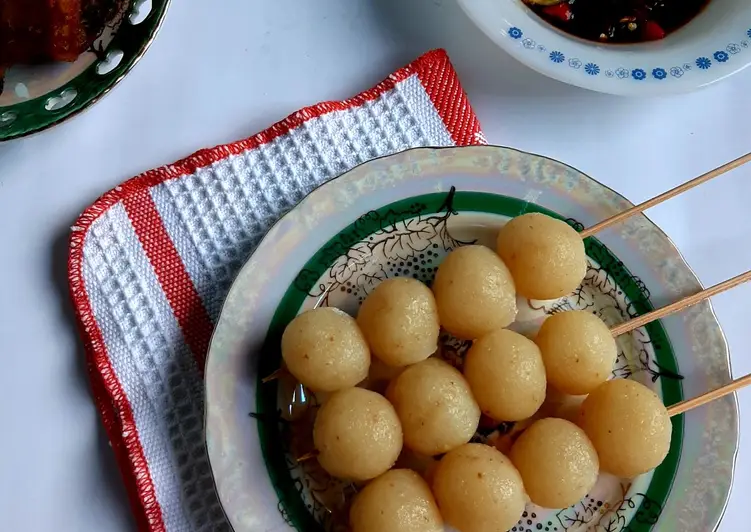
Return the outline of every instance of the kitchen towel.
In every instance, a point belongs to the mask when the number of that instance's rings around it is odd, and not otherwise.
[[[212,331],[233,278],[270,226],[318,185],[370,159],[414,147],[485,144],[479,124],[444,50],[434,50],[393,74],[373,88],[345,101],[321,103],[298,111],[259,134],[237,142],[200,151],[183,160],[139,175],[103,195],[79,217],[71,233],[69,267],[70,290],[84,344],[93,393],[126,486],[139,531],[155,532],[230,531],[215,493],[203,437],[203,367]]]

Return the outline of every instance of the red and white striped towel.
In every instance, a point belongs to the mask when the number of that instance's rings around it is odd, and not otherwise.
[[[314,187],[367,160],[413,147],[485,143],[480,127],[444,50],[435,50],[388,77],[383,83],[346,101],[322,103],[297,112],[259,134],[236,143],[203,150],[179,162],[141,174],[105,194],[82,214],[71,231],[69,270],[70,289],[85,346],[93,393],[122,473],[139,530],[171,532],[229,530],[213,488],[203,440],[203,366],[211,334],[232,279],[269,227]]]

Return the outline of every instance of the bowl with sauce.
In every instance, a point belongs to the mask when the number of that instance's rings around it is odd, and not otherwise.
[[[723,79],[751,65],[751,4],[744,0],[459,0],[460,5],[477,26],[499,46],[521,62],[543,74],[569,84],[601,92],[628,96],[670,94],[692,91]]]

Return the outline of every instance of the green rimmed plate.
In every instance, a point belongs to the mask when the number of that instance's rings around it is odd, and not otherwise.
[[[55,63],[37,66],[13,66],[5,72],[3,87],[0,93],[0,141],[8,140],[38,132],[58,124],[82,111],[105,95],[129,72],[146,51],[158,32],[171,0],[125,0],[121,11],[108,21],[101,34],[93,43],[90,50],[80,55],[76,61],[71,63]]]
[[[383,278],[407,274],[429,282],[442,257],[452,248],[467,241],[491,242],[495,231],[511,216],[538,210],[587,227],[632,205],[612,191],[570,167],[542,157],[494,146],[413,150],[367,163],[312,192],[301,204],[274,226],[240,273],[229,294],[213,338],[206,369],[206,431],[208,451],[219,497],[235,532],[295,529],[302,531],[345,529],[328,511],[352,488],[323,475],[314,461],[296,463],[314,407],[286,408],[291,391],[282,382],[260,386],[259,378],[279,368],[279,338],[284,327],[301,309],[330,304],[354,313],[360,300]],[[621,531],[674,530],[704,532],[717,528],[729,494],[738,439],[737,406],[732,396],[674,419],[673,446],[667,460],[654,472],[630,481],[603,475],[588,497],[567,510],[552,511],[530,506],[515,531]],[[568,297],[554,302],[520,301],[519,330],[531,334],[547,314],[573,308],[591,309],[612,325],[701,289],[700,283],[665,234],[644,216],[638,216],[585,242],[591,266],[580,290]],[[727,346],[709,303],[704,303],[621,338],[614,377],[637,379],[650,386],[670,405],[730,380]],[[438,355],[459,366],[465,345],[445,336]],[[475,437],[480,441],[498,441],[512,426],[484,426]]]

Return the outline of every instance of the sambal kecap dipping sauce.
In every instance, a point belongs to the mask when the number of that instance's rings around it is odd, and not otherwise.
[[[659,40],[686,24],[700,13],[710,0],[523,0],[537,15],[556,27],[572,35],[595,42],[618,44],[635,43]]]

